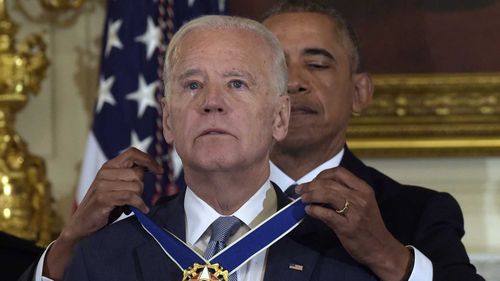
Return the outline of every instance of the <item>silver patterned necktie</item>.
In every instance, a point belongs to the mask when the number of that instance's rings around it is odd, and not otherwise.
[[[211,237],[207,247],[203,255],[205,259],[209,259],[224,248],[225,248],[228,240],[238,229],[241,225],[241,221],[237,218],[233,216],[224,217],[220,217],[214,221],[210,227],[211,229]],[[237,276],[236,272],[229,276],[229,281],[237,281]]]

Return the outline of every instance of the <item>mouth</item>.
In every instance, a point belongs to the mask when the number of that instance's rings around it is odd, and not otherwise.
[[[317,111],[313,109],[310,107],[302,105],[292,105],[291,108],[291,114],[295,115],[304,114],[317,114]]]
[[[231,135],[228,132],[222,129],[216,128],[211,128],[209,129],[203,130],[199,137],[208,136],[226,135]]]

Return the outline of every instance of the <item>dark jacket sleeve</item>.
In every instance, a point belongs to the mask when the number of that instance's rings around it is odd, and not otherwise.
[[[4,232],[0,232],[0,278],[3,280],[16,280],[22,278],[18,280],[32,280],[33,274],[40,256],[43,252],[43,248],[36,246],[34,242],[19,238]]]
[[[32,263],[17,280],[20,281],[32,281],[35,275],[35,273],[38,261]]]
[[[421,216],[415,238],[415,247],[425,254],[433,262],[434,280],[442,280],[469,281],[480,280],[484,281],[484,279],[476,273],[476,269],[470,262],[464,246],[461,241],[464,234],[464,222],[462,213],[458,203],[452,196],[446,193],[437,193],[429,201]]]
[[[78,281],[86,281],[90,280],[88,277],[86,264],[85,261],[85,257],[83,253],[82,244],[78,243],[73,253],[73,257],[71,261],[66,268],[64,274],[63,280]]]

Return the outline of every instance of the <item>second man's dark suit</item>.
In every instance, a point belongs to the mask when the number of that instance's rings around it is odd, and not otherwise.
[[[433,280],[446,281],[467,281],[484,280],[481,276],[477,275],[475,267],[470,262],[461,239],[464,234],[464,224],[461,210],[455,199],[450,194],[414,186],[402,185],[376,170],[365,165],[346,148],[340,165],[362,179],[374,189],[376,198],[385,224],[389,231],[404,245],[413,245],[432,261],[434,272]],[[331,242],[338,245],[336,256],[343,261],[348,261],[352,259],[336,240]],[[317,230],[322,233],[326,231]]]

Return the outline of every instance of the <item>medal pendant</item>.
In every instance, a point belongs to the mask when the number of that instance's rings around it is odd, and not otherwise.
[[[183,271],[183,277],[182,281],[228,281],[228,277],[229,275],[228,271],[223,269],[219,264],[200,264],[197,263]]]

